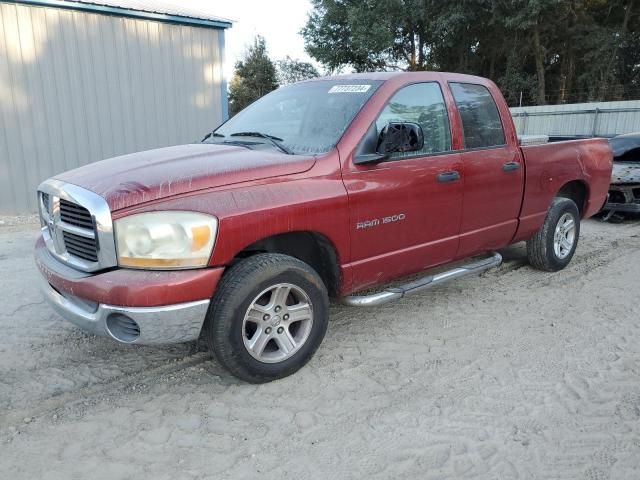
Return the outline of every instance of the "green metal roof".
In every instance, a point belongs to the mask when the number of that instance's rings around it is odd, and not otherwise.
[[[106,0],[98,2],[65,0],[13,0],[13,3],[17,3],[29,5],[61,8],[94,13],[142,19],[207,28],[225,29],[232,27],[232,21],[210,15],[202,11],[166,3],[161,1],[141,0],[122,0],[112,1]]]

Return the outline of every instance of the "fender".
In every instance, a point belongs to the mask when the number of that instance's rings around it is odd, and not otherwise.
[[[289,176],[236,185],[168,198],[161,201],[144,204],[140,208],[121,210],[114,214],[114,218],[143,212],[173,210],[182,210],[206,213],[217,217],[219,221],[217,239],[209,263],[210,267],[228,266],[238,253],[248,246],[266,238],[285,233],[309,231],[320,234],[330,242],[336,254],[342,280],[341,289],[349,289],[350,277],[342,267],[350,258],[350,245],[348,228],[349,216],[347,196],[340,174],[338,156],[335,150],[317,162],[311,171]]]

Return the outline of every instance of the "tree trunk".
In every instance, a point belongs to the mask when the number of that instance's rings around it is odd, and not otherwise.
[[[496,49],[492,49],[491,54],[489,68],[489,79],[494,80],[495,78],[495,73],[496,53]]]
[[[572,103],[571,96],[571,92],[574,84],[575,74],[575,58],[573,52],[570,56],[566,80],[566,87],[567,95],[566,93],[567,103]]]
[[[575,60],[574,45],[572,41],[565,41],[561,59],[561,67],[560,71],[561,77],[560,93],[557,103],[563,104],[566,103],[571,103],[571,90],[573,86],[575,71]],[[569,10],[566,22],[566,29],[570,38],[574,29],[577,16],[577,6],[574,0],[569,3]]]
[[[410,43],[411,52],[410,53],[410,63],[409,70],[411,71],[415,71],[417,70],[416,65],[416,49],[415,34],[413,28],[409,27]]]
[[[537,78],[537,104],[542,105],[546,104],[545,85],[545,77],[544,54],[543,46],[541,45],[539,27],[537,23],[535,24],[533,33],[534,47],[534,53]]]
[[[567,44],[562,57],[562,63],[560,71],[561,76],[560,91],[557,103],[563,104],[566,103],[571,103],[570,96],[571,98],[571,91],[575,74],[575,63],[574,54],[569,46]]]

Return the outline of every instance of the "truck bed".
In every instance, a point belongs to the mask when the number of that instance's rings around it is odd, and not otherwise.
[[[580,205],[582,217],[589,217],[598,212],[604,204],[610,180],[611,158],[611,150],[606,139],[595,138],[563,141],[534,145],[525,145],[520,147],[525,160],[526,172],[524,193],[520,217],[520,227],[516,239],[525,238],[538,229],[544,219],[550,201],[568,181],[578,178],[574,188],[582,188],[586,194],[588,188],[595,192],[602,192],[602,195],[592,196],[585,195],[586,200],[584,205]]]

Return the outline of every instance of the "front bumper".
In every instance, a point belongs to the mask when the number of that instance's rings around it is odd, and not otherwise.
[[[640,183],[622,185],[614,184],[610,185],[609,194],[609,199],[603,210],[628,213],[640,213]]]
[[[59,292],[43,278],[42,281],[42,290],[47,302],[59,315],[86,331],[99,336],[107,336],[119,342],[151,345],[184,342],[198,339],[209,304],[209,300],[204,300],[172,305],[151,307],[124,307],[95,303]]]
[[[42,275],[41,288],[46,300],[59,315],[92,334],[110,337],[122,343],[147,344],[163,344],[190,341],[198,338],[204,322],[210,301],[224,270],[220,268],[174,271],[154,271],[118,269],[93,274],[79,271],[60,262],[49,253],[41,237],[36,244],[35,255],[36,264]]]

